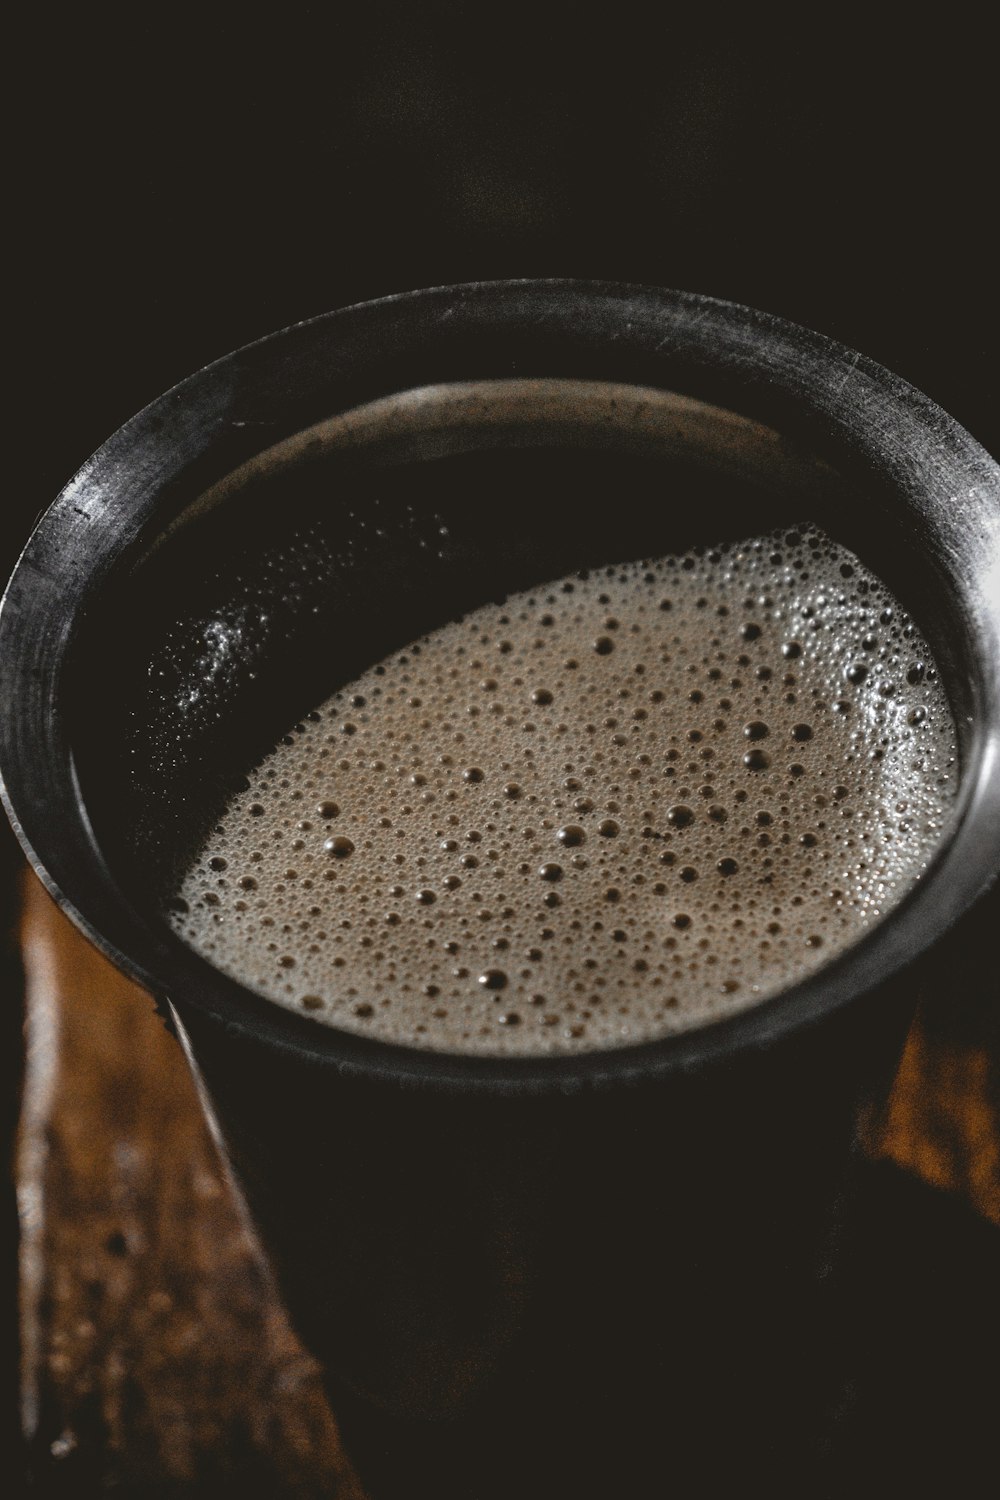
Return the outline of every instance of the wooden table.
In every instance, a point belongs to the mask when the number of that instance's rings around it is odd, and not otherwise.
[[[293,1335],[252,1234],[244,1224],[205,1125],[181,1051],[154,1012],[152,1002],[85,942],[33,878],[25,881],[22,927],[28,1047],[18,1165],[21,1210],[22,1408],[32,1470],[42,1493],[77,1495],[114,1485],[115,1495],[259,1493],[361,1497],[312,1361]]]
[[[26,988],[28,1046],[17,1169],[21,1214],[22,1412],[36,1494],[77,1496],[111,1490],[118,1496],[255,1494],[364,1496],[321,1388],[315,1364],[293,1335],[251,1233],[242,1221],[206,1128],[182,1056],[145,995],[120,975],[79,936],[33,878],[24,877],[20,930]],[[869,1136],[870,1153],[968,1206],[978,1223],[1000,1225],[1000,1113],[990,1085],[990,1048],[976,1024],[951,1034],[924,1022],[912,1030],[885,1121]]]

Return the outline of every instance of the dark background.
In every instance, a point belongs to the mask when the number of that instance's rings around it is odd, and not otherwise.
[[[995,292],[996,100],[993,47],[984,34],[949,29],[947,14],[882,34],[838,11],[815,8],[791,27],[711,10],[433,3],[416,4],[162,7],[39,9],[8,49],[8,82],[20,100],[12,151],[16,269],[8,289],[14,325],[16,483],[8,506],[7,546],[93,449],[139,407],[204,363],[271,330],[352,301],[431,284],[507,276],[604,277],[673,286],[749,303],[822,330],[897,370],[951,411],[994,453],[1000,448],[995,360],[1000,314]]]

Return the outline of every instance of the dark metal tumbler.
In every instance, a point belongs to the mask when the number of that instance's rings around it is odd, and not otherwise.
[[[851,1311],[840,1284],[859,1117],[878,1105],[913,1007],[913,960],[952,931],[995,876],[1000,846],[1000,470],[953,420],[889,372],[819,336],[750,310],[686,294],[599,283],[517,282],[435,290],[352,308],[288,330],[218,362],[148,407],[100,450],[43,517],[16,569],[0,614],[1,758],[6,804],[34,867],[92,939],[168,1004],[303,1338],[324,1363],[345,1428],[376,1494],[509,1495],[717,1493],[753,1477],[778,1493],[816,1494],[844,1395]],[[316,687],[308,612],[276,603],[274,631],[255,625],[203,718],[180,720],[148,691],[148,664],[192,598],[245,586],[246,570],[226,573],[226,527],[266,549],[301,512],[273,501],[280,464],[300,490],[314,476],[355,496],[354,509],[323,511],[332,564],[317,617],[339,642],[341,678],[469,603],[588,561],[649,554],[642,545],[746,535],[785,513],[817,522],[879,571],[933,640],[961,734],[961,782],[954,820],[925,878],[865,940],[784,994],[733,1018],[644,1046],[552,1058],[473,1059],[371,1043],[287,1014],[218,974],[175,939],[159,916],[150,866],[205,825],[258,718],[269,735]],[[492,463],[521,465],[529,448],[570,488],[548,516],[536,493],[498,505],[456,505],[452,542],[429,560],[417,526],[390,532],[383,556],[346,541],[377,481],[429,499],[431,462],[457,453],[488,484]],[[671,471],[693,484],[700,503],[682,514],[648,498]],[[635,473],[642,503],[601,504],[614,473]],[[340,416],[360,410],[377,429],[375,464],[363,462],[364,427]],[[201,512],[211,567],[184,549]]]

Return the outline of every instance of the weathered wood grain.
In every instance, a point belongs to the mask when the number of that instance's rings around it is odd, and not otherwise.
[[[28,1017],[27,1075],[19,1157],[22,1234],[23,1410],[35,1480],[42,1493],[85,1494],[97,1489],[140,1495],[270,1493],[361,1500],[363,1492],[349,1466],[313,1363],[293,1335],[255,1244],[243,1223],[205,1126],[183,1056],[144,996],[83,941],[34,880],[27,881],[22,926]]]

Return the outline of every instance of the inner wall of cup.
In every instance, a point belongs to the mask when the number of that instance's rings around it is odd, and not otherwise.
[[[742,415],[675,392],[646,386],[591,380],[509,378],[428,385],[403,391],[336,414],[264,450],[211,486],[154,540],[154,544],[264,476],[333,455],[381,467],[443,458],[464,452],[532,447],[560,447],[626,453],[696,463],[733,478],[742,478],[776,492],[836,491],[839,482],[832,469],[770,428]]]
[[[74,757],[88,815],[109,866],[138,902],[153,910],[220,815],[238,780],[303,714],[385,655],[489,600],[586,568],[738,540],[784,525],[812,522],[849,548],[886,581],[934,644],[960,727],[971,688],[961,617],[941,560],[918,547],[882,495],[858,492],[806,448],[739,414],[652,388],[569,380],[507,380],[422,387],[336,415],[263,452],[192,499],[169,526],[150,535],[139,556],[117,571],[76,651]]]

